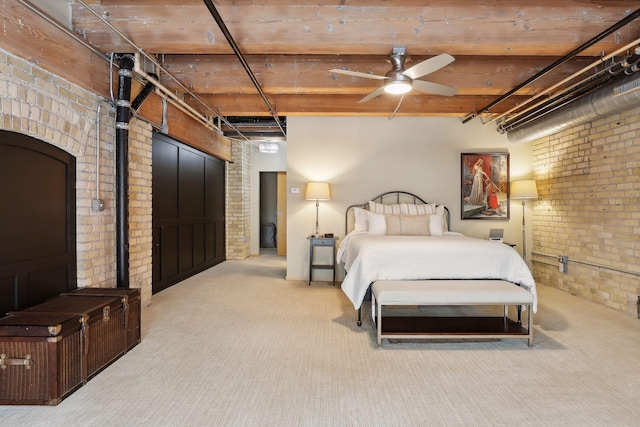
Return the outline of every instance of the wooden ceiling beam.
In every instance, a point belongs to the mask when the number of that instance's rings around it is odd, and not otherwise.
[[[361,104],[357,102],[362,97],[358,95],[273,95],[268,97],[279,116],[390,116],[396,107],[399,99],[395,96],[382,96]],[[439,97],[423,95],[419,96],[405,96],[401,108],[398,112],[397,116],[425,116],[462,117],[473,112],[494,100],[495,96],[467,96]],[[270,116],[260,96],[256,95],[206,95],[201,98],[215,108],[224,116]],[[499,113],[513,107],[524,100],[522,96],[514,96],[501,103],[492,113]],[[191,104],[196,107],[195,103]]]
[[[358,56],[333,56],[249,55],[245,58],[266,93],[273,94],[359,94],[363,96],[381,86],[381,80],[352,77],[328,72],[334,68],[384,75],[392,66],[382,57]],[[444,68],[421,79],[456,87],[459,95],[501,95],[555,61],[554,57],[491,57],[463,56]],[[255,94],[256,90],[235,55],[170,55],[162,58],[164,67],[176,78],[195,93],[204,94]],[[561,66],[552,74],[540,79],[533,85],[522,90],[518,94],[530,94],[549,86],[593,62],[594,58],[578,58]],[[176,91],[181,90],[169,77],[160,75],[163,84]],[[413,57],[408,67],[430,57]]]
[[[228,0],[217,2],[217,9],[244,54],[262,54],[387,55],[395,45],[404,46],[411,55],[432,55],[446,52],[455,56],[468,55],[538,55],[561,56],[623,18],[632,11],[628,1],[586,2],[582,0],[535,0],[508,2],[501,0],[487,0],[480,3],[460,0],[440,0],[424,5],[411,0],[397,1],[366,1],[362,0],[324,4],[312,1],[254,1],[245,3]],[[233,52],[202,1],[125,1],[103,0],[88,5],[149,53],[178,54],[186,53],[209,54],[228,54]],[[80,4],[72,1],[74,30],[106,52],[129,52],[130,47]],[[640,29],[640,23],[634,22],[587,50],[584,54],[595,56],[603,51],[608,52],[636,37]]]

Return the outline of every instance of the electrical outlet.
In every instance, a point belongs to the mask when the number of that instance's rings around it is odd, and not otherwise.
[[[559,265],[559,272],[564,273],[568,272],[567,271],[567,267],[568,257],[566,256],[559,256],[558,260],[559,262],[558,267]]]
[[[92,200],[92,211],[97,212],[99,212],[104,211],[105,205],[104,201],[105,200],[96,198]]]
[[[298,194],[299,192],[299,188],[297,187],[291,187],[290,191],[292,195],[293,194]]]

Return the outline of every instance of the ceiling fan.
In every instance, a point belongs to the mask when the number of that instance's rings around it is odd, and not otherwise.
[[[352,76],[373,79],[384,80],[384,85],[359,100],[360,104],[385,93],[403,95],[414,89],[422,92],[445,96],[452,96],[457,93],[457,89],[453,87],[417,79],[436,71],[456,60],[450,55],[446,54],[442,54],[420,62],[407,69],[404,68],[404,64],[411,57],[406,55],[405,48],[396,47],[392,49],[392,54],[387,57],[393,68],[383,76],[361,72],[339,69],[331,69],[330,72]],[[399,103],[396,112],[400,105]]]

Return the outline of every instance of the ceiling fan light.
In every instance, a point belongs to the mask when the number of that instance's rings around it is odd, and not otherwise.
[[[404,94],[409,92],[412,88],[411,82],[403,81],[391,81],[386,83],[384,87],[384,91],[389,94]]]

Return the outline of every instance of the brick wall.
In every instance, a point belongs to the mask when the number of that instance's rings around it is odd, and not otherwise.
[[[129,280],[131,288],[140,288],[142,301],[150,302],[152,293],[152,252],[153,248],[152,211],[152,131],[151,126],[139,120],[132,119],[130,123],[129,138],[129,250]]]
[[[0,50],[0,128],[26,134],[65,150],[76,157],[76,205],[78,280],[78,287],[92,286],[113,287],[116,281],[115,222],[115,171],[114,154],[115,148],[114,109],[107,103],[101,102],[99,141],[99,197],[105,200],[105,209],[101,212],[92,212],[91,202],[96,196],[96,119],[100,97],[21,59]],[[130,265],[131,287],[141,287],[144,305],[149,305],[151,296],[151,132],[149,125],[134,119],[131,124],[130,137],[130,200],[131,206],[130,229]]]
[[[640,294],[640,207],[640,107],[598,120],[534,142],[533,170],[540,196],[533,206],[533,267],[536,280],[540,283],[556,287],[573,294],[635,316],[637,312],[637,301]],[[559,273],[557,255],[569,256],[568,273]]]
[[[250,144],[239,141],[232,141],[231,152],[231,163],[227,163],[227,186],[226,191],[227,195],[226,204],[227,232],[226,241],[227,259],[234,259],[239,260],[247,258],[250,253],[250,153]]]

